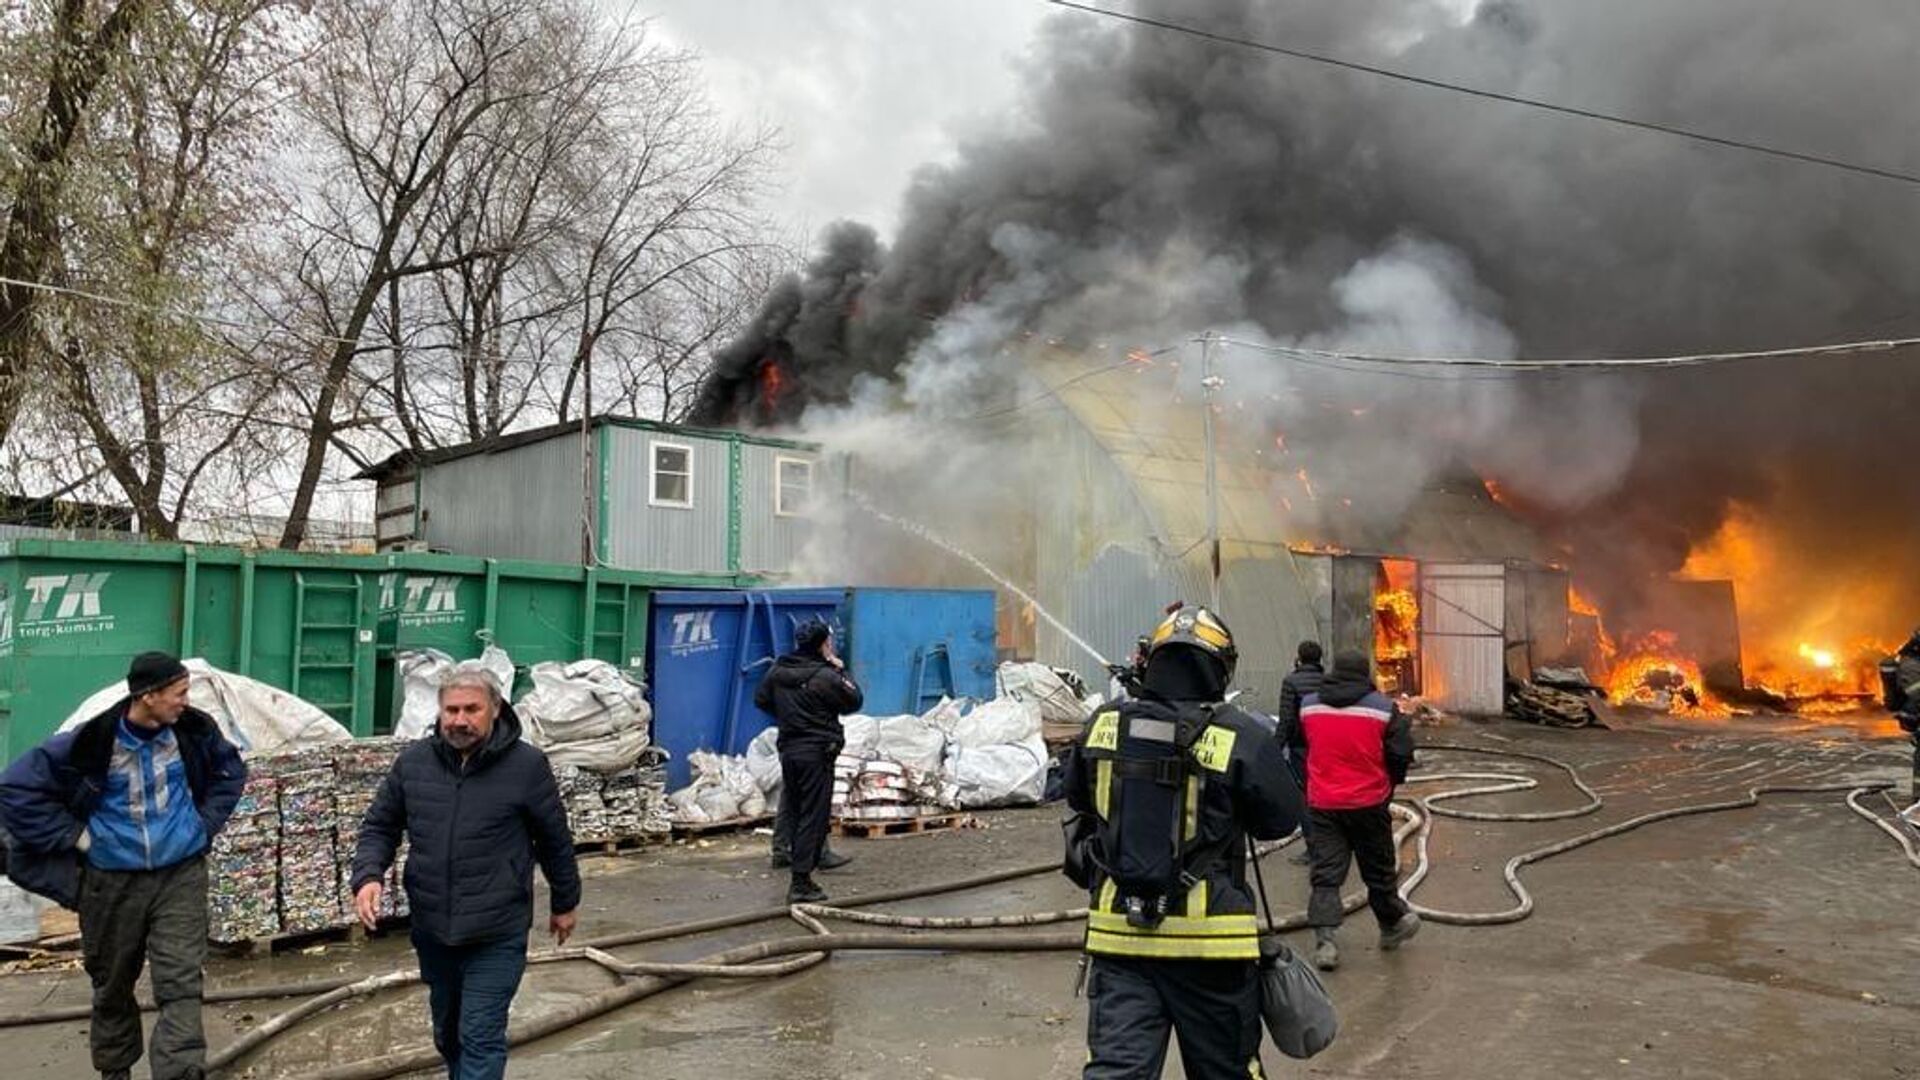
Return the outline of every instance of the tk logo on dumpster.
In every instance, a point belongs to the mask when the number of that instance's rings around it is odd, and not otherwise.
[[[111,571],[93,574],[41,575],[28,578],[23,582],[24,608],[16,623],[12,603],[4,604],[4,620],[0,622],[0,647],[10,645],[16,637],[47,638],[107,631],[115,628],[115,616],[102,610],[101,595],[111,576]]]
[[[380,606],[381,617],[397,617],[400,625],[409,627],[453,624],[463,620],[465,613],[459,603],[459,578],[455,576],[404,576],[390,573],[382,578]]]
[[[715,610],[678,612],[671,617],[672,635],[668,648],[671,655],[682,656],[716,650],[721,648],[714,631]]]

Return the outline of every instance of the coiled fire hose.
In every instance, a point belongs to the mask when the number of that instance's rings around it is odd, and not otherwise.
[[[528,963],[587,962],[629,981],[577,1001],[568,1008],[511,1025],[509,1045],[519,1046],[591,1020],[696,978],[770,978],[798,972],[845,950],[1024,951],[1078,951],[1084,944],[1081,929],[1036,933],[1027,928],[1084,920],[1086,909],[983,917],[906,916],[816,904],[765,909],[586,940],[579,946],[533,953]],[[1396,846],[1415,840],[1415,866],[1399,889],[1409,899],[1431,870],[1429,842],[1436,816],[1491,822],[1542,822],[1591,815],[1605,803],[1570,764],[1542,754],[1457,744],[1426,744],[1423,751],[1474,754],[1527,761],[1561,770],[1588,801],[1570,809],[1535,812],[1471,811],[1448,805],[1457,800],[1536,789],[1540,781],[1518,772],[1436,772],[1408,777],[1408,784],[1468,781],[1476,784],[1394,803]],[[1897,841],[1908,863],[1920,869],[1920,851],[1912,834],[1863,805],[1862,798],[1891,789],[1890,781],[1752,786],[1745,796],[1651,812],[1516,855],[1507,861],[1502,874],[1516,904],[1496,912],[1460,913],[1413,904],[1423,919],[1452,925],[1481,926],[1517,922],[1527,917],[1536,905],[1518,876],[1521,868],[1667,819],[1752,808],[1766,795],[1846,792],[1846,805]],[[269,986],[215,988],[203,999],[211,1003],[309,996],[308,1001],[272,1018],[209,1057],[208,1072],[222,1071],[312,1016],[355,1000],[419,982],[418,970],[408,969],[360,979],[342,978]],[[777,918],[794,919],[807,933],[716,952],[687,964],[621,960],[605,950],[757,924]],[[304,1080],[375,1080],[438,1066],[437,1052],[424,1047],[309,1073]],[[889,891],[848,901],[859,908],[962,891],[1059,870],[1058,861],[1013,868],[941,884]],[[0,1016],[0,1028],[86,1019],[86,1006]],[[826,921],[888,927],[893,932],[833,932]],[[1303,911],[1278,920],[1281,931],[1306,925]],[[1298,841],[1298,836],[1259,847],[1261,858]],[[1365,904],[1363,892],[1342,898],[1349,913]]]

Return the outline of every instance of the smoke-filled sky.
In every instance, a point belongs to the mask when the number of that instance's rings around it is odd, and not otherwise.
[[[782,0],[638,0],[635,16],[651,19],[651,30],[665,41],[699,51],[712,99],[726,117],[739,124],[771,123],[781,130],[787,148],[783,180],[771,203],[776,214],[796,227],[812,230],[842,218],[858,219],[890,233],[896,219],[900,195],[915,168],[951,159],[960,132],[991,127],[1013,107],[1016,92],[1015,61],[1027,48],[1049,7],[1034,0],[844,0],[813,4]],[[628,0],[604,0],[623,12]]]
[[[777,291],[756,331],[722,353],[702,419],[754,421],[755,377],[768,355],[782,358],[805,403],[877,398],[944,416],[966,415],[1004,389],[998,345],[1023,333],[1156,344],[1210,328],[1260,340],[1393,353],[1588,356],[1752,349],[1920,334],[1920,187],[1416,87],[1074,13],[1039,20],[1003,112],[915,175],[883,227],[834,226],[807,272]],[[1243,358],[1227,378],[1273,407],[1265,417],[1344,490],[1411,492],[1431,469],[1462,460],[1500,479],[1563,539],[1603,590],[1646,573],[1677,569],[1739,501],[1778,526],[1778,576],[1808,590],[1871,572],[1886,603],[1859,620],[1890,636],[1920,621],[1920,469],[1910,466],[1920,405],[1920,356],[1910,353],[1775,362],[1677,374],[1438,380],[1356,374]],[[1131,11],[1517,94],[1920,173],[1913,58],[1920,53],[1920,16],[1899,0],[1614,0],[1489,0],[1464,17],[1456,2],[1359,0],[1313,5],[1234,0],[1153,0]],[[1299,402],[1330,399],[1369,410],[1365,423],[1305,415]],[[831,66],[843,59],[814,37],[794,53]],[[868,127],[849,139],[848,161],[881,137]],[[853,36],[843,62],[861,66],[872,43]],[[818,101],[824,131],[841,115],[831,98]],[[923,148],[924,128],[907,121],[899,134]]]

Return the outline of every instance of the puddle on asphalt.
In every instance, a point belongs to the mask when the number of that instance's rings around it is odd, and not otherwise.
[[[1761,912],[1700,910],[1682,913],[1698,918],[1691,940],[1658,947],[1645,954],[1646,962],[1671,970],[1722,978],[1752,986],[1796,991],[1864,1005],[1862,992],[1812,979],[1788,969],[1793,959],[1783,953],[1777,966],[1742,955],[1759,947],[1748,933],[1764,917]],[[1920,1005],[1884,1000],[1885,1005],[1920,1012]]]

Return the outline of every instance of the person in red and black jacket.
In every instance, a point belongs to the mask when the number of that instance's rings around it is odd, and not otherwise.
[[[1421,921],[1397,892],[1398,867],[1389,806],[1394,787],[1403,781],[1415,754],[1410,723],[1372,681],[1368,659],[1362,653],[1347,651],[1336,655],[1334,665],[1317,692],[1303,699],[1299,726],[1307,747],[1308,844],[1311,855],[1309,921],[1315,932],[1314,962],[1322,970],[1334,970],[1340,961],[1335,934],[1342,920],[1341,890],[1351,861],[1357,861],[1371,908],[1381,928],[1380,948],[1393,950],[1417,933]]]

